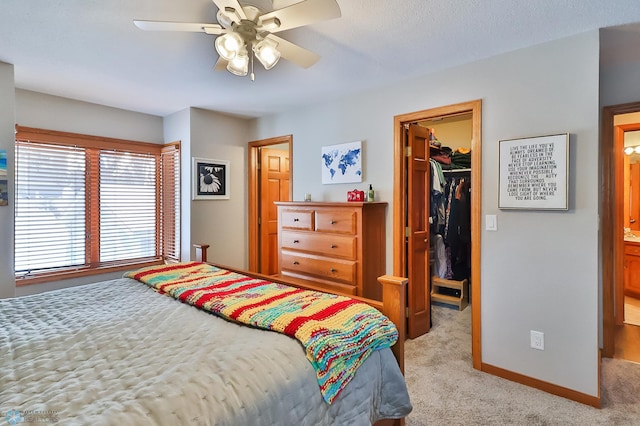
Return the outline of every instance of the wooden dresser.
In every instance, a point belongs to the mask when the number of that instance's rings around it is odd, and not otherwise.
[[[310,280],[319,285],[333,291],[381,300],[381,286],[376,278],[385,274],[386,267],[385,250],[386,241],[385,226],[385,214],[387,203],[373,202],[368,203],[356,202],[331,203],[315,202],[275,202],[278,209],[278,228],[279,272],[281,276],[295,279]]]

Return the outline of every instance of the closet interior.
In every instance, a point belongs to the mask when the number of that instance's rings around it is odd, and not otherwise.
[[[472,114],[466,113],[426,120],[417,124],[429,128],[429,144],[431,175],[431,187],[428,195],[430,215],[430,244],[431,274],[430,291],[432,304],[439,303],[453,306],[462,311],[470,302],[471,254],[471,166]]]

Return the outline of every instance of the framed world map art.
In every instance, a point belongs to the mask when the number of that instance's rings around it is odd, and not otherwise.
[[[356,141],[348,143],[326,146],[322,147],[322,184],[347,183],[362,182],[362,141]]]

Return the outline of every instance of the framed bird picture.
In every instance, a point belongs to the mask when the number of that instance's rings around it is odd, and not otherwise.
[[[218,200],[230,198],[229,183],[229,162],[224,160],[210,159],[192,157],[192,200]]]

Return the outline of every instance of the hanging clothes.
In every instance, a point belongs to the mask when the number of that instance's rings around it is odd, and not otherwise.
[[[434,250],[435,257],[434,261],[435,265],[435,269],[434,274],[441,278],[445,278],[449,279],[452,277],[452,273],[448,255],[442,235],[436,233],[433,238]]]
[[[466,178],[451,178],[449,188],[449,211],[445,235],[445,242],[450,250],[450,262],[454,280],[461,280],[469,277],[470,273],[470,245],[471,241],[470,224],[471,213],[470,208],[470,180]]]
[[[471,214],[470,209],[470,171],[455,172],[451,169],[469,168],[471,155],[470,150],[457,149],[454,153],[444,147],[431,146],[430,168],[431,172],[431,186],[428,190],[428,198],[430,202],[430,218],[432,238],[432,248],[434,255],[434,274],[441,278],[460,280],[470,277],[471,242],[470,225]],[[450,161],[442,161],[445,156]],[[448,176],[445,171],[453,174]]]
[[[432,231],[437,231],[441,225],[443,225],[445,221],[445,212],[443,195],[445,188],[445,178],[441,167],[439,163],[431,159],[430,158],[431,176],[431,189],[428,198],[430,201],[430,220]]]

